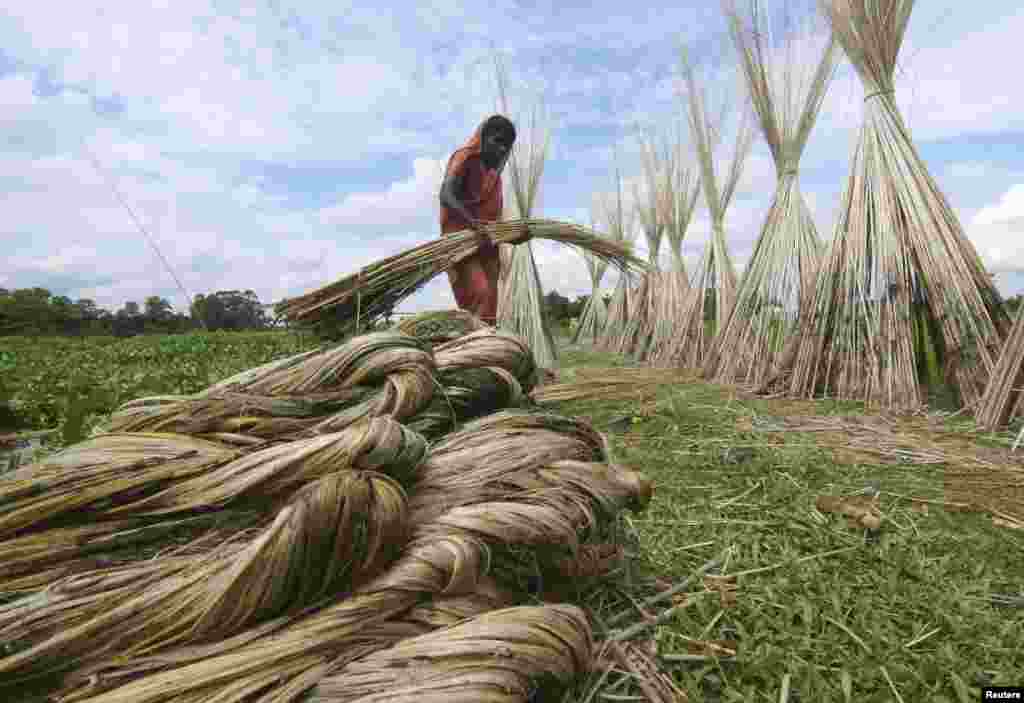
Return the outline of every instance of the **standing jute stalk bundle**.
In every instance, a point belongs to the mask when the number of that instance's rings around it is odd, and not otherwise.
[[[46,599],[15,610],[19,618],[5,627],[0,616],[0,633],[28,649],[0,660],[0,678],[10,681],[22,677],[52,674],[69,667],[80,669],[113,656],[124,657],[148,656],[178,645],[223,639],[255,625],[330,598],[337,598],[382,570],[405,541],[407,527],[406,496],[399,484],[382,474],[340,471],[307,484],[278,513],[272,524],[251,538],[194,558],[184,569],[173,561],[159,579],[135,582],[136,587],[102,591],[89,599]],[[103,579],[103,570],[92,574]]]
[[[608,310],[600,291],[600,284],[607,269],[607,263],[596,258],[588,252],[584,251],[583,255],[592,284],[591,293],[578,318],[577,325],[571,340],[571,344],[578,344],[580,340],[589,338],[591,343],[595,343],[607,322]],[[596,202],[591,207],[591,229],[598,230],[594,223],[602,216],[597,210]]]
[[[647,243],[649,271],[643,275],[637,283],[636,295],[631,302],[632,312],[619,346],[615,351],[624,354],[634,354],[642,357],[653,333],[662,278],[659,263],[659,253],[665,230],[665,226],[659,201],[661,194],[660,180],[667,161],[664,154],[660,154],[651,138],[641,140],[641,149],[643,177],[643,188],[635,181],[633,190],[634,206]]]
[[[1021,412],[1024,384],[1024,307],[1017,314],[1016,320],[1006,341],[996,366],[991,374],[989,383],[976,413],[976,418],[979,425],[990,431],[994,431],[1002,427]]]
[[[689,98],[688,117],[700,167],[701,182],[712,225],[711,237],[691,281],[688,299],[680,315],[680,333],[669,356],[674,363],[685,368],[700,368],[716,335],[721,331],[734,303],[737,286],[737,275],[727,248],[725,230],[725,214],[736,190],[752,145],[753,132],[749,125],[747,111],[743,109],[737,132],[735,148],[724,186],[720,191],[714,160],[715,147],[720,138],[720,125],[711,125],[703,94],[698,85],[694,68],[684,51],[681,61]],[[709,316],[708,301],[714,306]]]
[[[673,142],[666,146],[661,167],[661,178],[658,184],[657,215],[663,224],[665,235],[669,241],[671,260],[670,269],[659,273],[659,285],[654,302],[654,322],[648,329],[649,340],[639,359],[653,365],[661,365],[665,363],[681,327],[680,311],[684,309],[689,289],[689,283],[682,251],[683,241],[692,218],[700,188],[700,182],[685,159],[682,135],[677,133]]]
[[[865,89],[864,118],[832,245],[817,279],[815,301],[789,354],[780,360],[776,374],[762,386],[767,391],[778,385],[795,397],[827,396],[862,401],[892,409],[918,408],[924,399],[919,361],[932,345],[945,365],[946,377],[967,407],[980,399],[1010,323],[999,295],[956,216],[918,154],[895,101],[894,71],[914,2],[910,0],[876,0],[870,4],[852,0],[830,0],[822,5],[834,34],[860,76]]]
[[[606,324],[597,347],[600,351],[609,351],[618,347],[630,318],[630,293],[633,283],[632,276],[626,271],[620,269],[609,307]],[[612,195],[606,194],[598,200],[603,215],[603,219],[608,225],[610,241],[619,242],[631,247],[637,235],[634,225],[635,209],[625,207],[623,196],[623,180],[616,164],[615,176],[616,190]]]
[[[336,658],[362,639],[367,629],[406,613],[427,597],[475,592],[488,562],[488,544],[542,547],[562,547],[579,543],[579,536],[594,528],[599,515],[609,515],[641,499],[622,490],[623,479],[612,471],[590,472],[587,482],[579,481],[579,474],[556,470],[544,473],[551,482],[546,489],[507,494],[500,500],[452,508],[418,530],[401,558],[386,572],[358,590],[352,597],[312,613],[267,636],[243,637],[212,644],[197,651],[181,647],[160,657],[124,662],[122,666],[90,672],[99,675],[80,681],[80,689],[63,700],[99,703],[173,701],[196,702],[216,698],[227,703],[240,702],[259,690],[265,701],[292,701],[326,675]],[[461,444],[478,445],[496,431],[500,437],[508,428],[478,430],[476,439],[464,435]],[[554,427],[569,421],[542,417],[537,423]],[[141,672],[149,672],[142,679],[131,681]]]
[[[479,236],[474,230],[464,230],[423,244],[365,267],[355,274],[296,298],[283,301],[277,306],[277,313],[292,321],[309,323],[321,320],[329,313],[336,320],[342,320],[349,331],[356,331],[366,324],[376,320],[458,262],[475,254],[479,246]],[[534,239],[546,239],[589,251],[618,268],[628,271],[646,269],[645,263],[633,256],[628,246],[609,240],[582,226],[551,220],[536,219],[507,221],[482,225],[490,238],[500,245],[521,237],[523,226],[527,226]]]
[[[685,331],[685,321],[682,316],[690,296],[690,284],[683,256],[683,242],[694,213],[701,186],[699,177],[686,160],[683,151],[682,138],[677,138],[675,157],[665,177],[661,202],[672,259],[672,269],[664,274],[665,281],[660,301],[658,321],[646,359],[652,366],[667,366],[672,364],[671,354],[677,339]]]
[[[556,347],[544,311],[541,282],[530,242],[511,247],[507,260],[507,268],[503,267],[499,296],[498,326],[523,338],[533,353],[539,368],[553,369],[557,362]],[[539,187],[550,144],[550,132],[535,107],[530,116],[529,129],[521,129],[511,155],[507,184],[513,197],[505,200],[505,210],[513,215],[505,219],[528,219],[533,216],[539,193]],[[510,115],[505,72],[497,58],[495,63],[502,113]]]
[[[748,265],[733,310],[704,363],[705,375],[719,382],[760,385],[770,373],[783,347],[796,331],[802,305],[810,305],[823,248],[812,217],[799,188],[798,165],[835,70],[837,48],[833,38],[828,37],[815,62],[796,54],[797,46],[813,38],[809,31],[806,36],[789,35],[783,48],[776,48],[768,36],[769,23],[754,3],[748,23],[741,16],[733,0],[725,3],[733,39],[738,51],[750,96],[775,164],[777,179],[775,195]],[[813,69],[809,75],[797,73],[803,65]],[[784,52],[779,62],[770,54]]]

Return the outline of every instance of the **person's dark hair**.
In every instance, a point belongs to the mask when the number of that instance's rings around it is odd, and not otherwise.
[[[485,138],[495,131],[504,133],[508,138],[510,144],[515,142],[516,138],[516,130],[514,125],[511,120],[504,116],[496,114],[491,116],[485,122],[481,134],[481,138]]]

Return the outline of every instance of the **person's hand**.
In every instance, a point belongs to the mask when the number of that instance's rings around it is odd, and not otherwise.
[[[515,245],[524,244],[528,242],[532,239],[532,234],[529,230],[528,226],[524,224],[520,235],[514,239],[508,241],[509,244]]]
[[[481,246],[494,246],[494,242],[488,233],[483,222],[477,219],[472,219],[469,222],[471,228],[476,232]]]

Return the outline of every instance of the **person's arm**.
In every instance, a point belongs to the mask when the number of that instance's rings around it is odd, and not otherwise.
[[[440,192],[440,201],[442,205],[455,211],[473,229],[483,238],[490,242],[489,237],[484,230],[481,222],[471,215],[461,200],[460,195],[463,191],[465,173],[461,169],[446,176]]]

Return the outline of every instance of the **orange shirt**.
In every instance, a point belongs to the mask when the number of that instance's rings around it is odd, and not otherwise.
[[[482,163],[480,153],[480,127],[471,139],[451,157],[445,175],[450,176],[462,173],[464,176],[462,193],[457,194],[469,213],[479,220],[487,222],[499,221],[503,208],[502,179],[499,171],[487,168]],[[451,233],[469,228],[469,223],[465,222],[458,212],[441,204],[440,221],[442,233]]]

